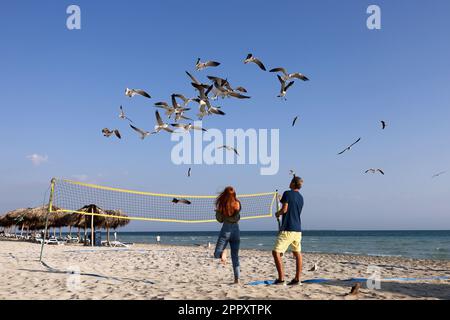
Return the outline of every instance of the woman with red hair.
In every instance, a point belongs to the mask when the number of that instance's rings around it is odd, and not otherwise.
[[[240,268],[239,257],[240,235],[239,225],[238,224],[240,219],[241,203],[237,198],[236,193],[233,187],[227,187],[217,198],[215,203],[216,207],[216,218],[218,222],[223,223],[217,243],[214,255],[216,259],[220,258],[222,262],[226,262],[226,257],[225,250],[228,243],[230,243],[232,264],[233,265],[234,279],[235,284],[239,283]]]

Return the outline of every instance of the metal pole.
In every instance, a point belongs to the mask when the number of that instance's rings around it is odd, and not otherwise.
[[[91,247],[95,246],[94,245],[94,217],[93,212],[94,214],[94,210],[95,209],[91,208]]]
[[[49,215],[52,211],[53,204],[54,190],[56,180],[54,177],[51,181],[51,189],[50,193],[49,204],[45,222],[44,236],[43,237],[41,247],[40,257],[39,261],[42,262],[43,251],[45,242],[46,235],[48,228],[48,221]]]
[[[277,189],[276,192],[276,211],[278,212],[280,210],[279,201],[279,194]],[[278,229],[279,233],[281,230],[281,222],[279,217],[277,217]]]

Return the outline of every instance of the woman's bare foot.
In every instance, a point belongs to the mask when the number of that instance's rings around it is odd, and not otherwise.
[[[221,256],[221,262],[222,264],[226,264],[227,260],[226,250],[225,252],[224,250]]]

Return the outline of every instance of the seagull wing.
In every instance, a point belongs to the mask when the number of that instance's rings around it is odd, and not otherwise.
[[[121,135],[118,129],[116,129],[115,128],[114,133],[118,139],[121,139]]]
[[[385,175],[384,171],[380,169],[376,170],[379,172],[383,175]]]
[[[293,127],[294,127],[298,118],[298,116],[296,116],[293,121],[292,126]]]
[[[206,133],[207,130],[201,127],[196,126],[192,126],[190,127],[194,130],[205,131]]]
[[[206,91],[207,92],[204,92],[205,97],[207,100],[208,96],[208,95],[213,88],[213,85],[212,85],[208,87]]]
[[[164,126],[164,122],[162,120],[158,111],[156,111],[155,114],[158,125],[162,126],[163,124]]]
[[[194,82],[196,84],[200,85],[201,83],[193,76],[187,71],[185,71],[187,75],[191,78],[192,82]]]
[[[300,73],[293,73],[288,76],[291,78],[295,78],[305,81],[309,81],[309,78],[308,78],[304,75]]]
[[[249,53],[246,58],[245,60],[247,60],[253,57],[254,56],[250,53]]]
[[[136,93],[147,98],[151,98],[151,96],[146,92],[144,90],[138,89],[139,90],[134,90],[135,92]]]
[[[277,77],[282,86],[282,90],[284,90],[285,82],[278,74]]]
[[[361,138],[359,138],[359,139],[350,145],[349,148],[353,147],[355,145],[361,141]]]
[[[235,90],[240,92],[247,93],[247,91],[244,87],[240,86],[236,88],[235,89]]]
[[[288,76],[287,72],[284,68],[280,67],[272,69],[268,72],[281,72],[285,75]]]
[[[284,90],[286,91],[296,82],[292,81],[288,83],[289,84],[285,86]]]
[[[146,132],[130,124],[130,127],[134,130],[139,133],[143,136],[144,136]]]
[[[253,61],[253,62],[259,66],[259,68],[263,70],[264,71],[266,71],[266,69],[263,63],[258,59],[254,58]]]
[[[250,99],[251,97],[240,94],[235,92],[233,92],[229,93],[230,96],[240,99]]]
[[[204,64],[206,68],[207,67],[216,67],[220,65],[220,63],[215,61],[208,61]]]

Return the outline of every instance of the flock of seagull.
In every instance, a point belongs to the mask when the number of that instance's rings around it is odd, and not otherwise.
[[[164,101],[154,103],[154,107],[163,110],[168,119],[174,119],[173,123],[164,122],[158,110],[155,111],[155,115],[156,123],[154,127],[154,131],[150,132],[137,127],[133,121],[126,115],[122,105],[120,106],[119,115],[119,119],[128,121],[130,128],[136,132],[142,140],[153,134],[163,131],[170,133],[174,133],[176,129],[182,129],[186,131],[196,130],[207,131],[207,129],[193,125],[191,122],[183,123],[179,120],[194,121],[184,114],[192,109],[188,107],[191,103],[195,103],[199,106],[197,116],[200,121],[205,117],[214,115],[224,116],[225,112],[218,106],[214,106],[212,103],[220,98],[250,99],[251,97],[247,95],[247,90],[242,86],[233,87],[228,80],[215,76],[207,76],[208,83],[204,83],[200,81],[193,75],[187,71],[184,71],[189,78],[191,86],[197,91],[197,96],[188,99],[184,94],[177,93],[171,94],[171,104]],[[296,80],[309,81],[308,77],[299,72],[290,73],[284,67],[277,67],[269,70],[269,72],[276,73],[281,88],[277,97],[285,101],[288,89],[292,87]],[[202,61],[198,58],[195,64],[196,71],[200,71],[210,68],[218,67],[222,63],[215,61]],[[132,98],[136,96],[141,96],[148,99],[152,98],[150,94],[144,90],[126,88],[125,93],[126,96]],[[244,60],[244,64],[248,64],[252,63],[256,65],[263,71],[267,71],[266,67],[260,59],[249,53]],[[103,135],[108,138],[114,135],[116,138],[121,139],[121,135],[118,129],[102,128]],[[362,140],[359,137],[357,140],[337,154],[341,155],[349,151]],[[369,168],[365,173],[380,174],[385,175],[384,170],[379,168]],[[234,153],[239,157],[239,152],[233,147],[226,145],[222,145],[217,149],[224,149]],[[182,203],[189,204],[184,199],[174,199],[172,203]],[[380,121],[382,130],[385,130],[387,126],[387,121]],[[435,178],[446,173],[446,171],[442,171],[432,176]],[[292,122],[292,127],[295,126],[299,118],[297,115]],[[191,177],[191,168],[188,169],[187,177]]]
[[[172,94],[170,103],[163,101],[154,103],[154,107],[163,110],[168,119],[173,119],[173,123],[168,123],[163,120],[159,111],[155,111],[156,124],[152,132],[137,127],[134,122],[125,113],[123,106],[119,107],[119,119],[128,121],[131,129],[135,131],[142,140],[153,134],[156,134],[162,131],[173,133],[178,129],[186,131],[196,130],[207,131],[207,129],[193,125],[191,122],[181,123],[180,120],[194,121],[185,114],[192,109],[189,107],[191,103],[195,103],[199,106],[197,116],[200,121],[207,116],[223,116],[227,114],[218,106],[213,106],[214,102],[220,98],[250,99],[251,97],[246,95],[247,89],[242,86],[232,86],[228,79],[224,79],[216,76],[207,76],[207,83],[202,82],[189,72],[185,71],[190,81],[191,86],[196,90],[197,96],[188,99],[184,94],[176,93]],[[304,81],[309,81],[308,77],[299,72],[289,73],[282,66],[268,70],[272,73],[276,73],[280,86],[278,97],[286,101],[287,90],[293,85],[296,79]],[[201,71],[209,68],[217,67],[222,64],[216,61],[202,61],[199,57],[195,64],[195,71]],[[153,98],[148,92],[142,89],[134,89],[126,88],[125,95],[130,98],[139,96],[149,99]],[[244,60],[244,64],[255,64],[263,71],[267,71],[266,67],[261,60],[249,53]],[[118,129],[103,128],[102,132],[105,137],[115,136],[116,138],[121,139],[121,134]],[[237,149],[231,146],[223,145],[217,148],[222,149],[235,153],[238,157],[240,155]],[[298,115],[293,121],[292,126],[295,126],[298,119]],[[191,176],[191,167],[186,175]],[[172,201],[175,203],[186,203],[182,201]]]

